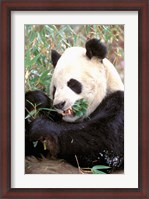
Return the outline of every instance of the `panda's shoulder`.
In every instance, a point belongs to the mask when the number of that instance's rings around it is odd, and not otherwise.
[[[109,107],[110,106],[116,105],[115,106],[117,105],[118,106],[122,104],[123,107],[124,99],[124,91],[119,90],[108,94],[107,95],[103,100],[99,106],[106,106],[106,103]]]
[[[117,115],[121,114],[119,113],[124,111],[124,92],[122,91],[116,91],[112,93],[111,93],[106,96],[105,97],[93,113],[92,113],[90,118],[92,118],[96,117],[96,119],[100,118],[104,118],[108,116],[109,118],[109,116],[114,114]]]

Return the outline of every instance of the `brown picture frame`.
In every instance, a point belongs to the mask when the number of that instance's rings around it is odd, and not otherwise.
[[[1,95],[0,102],[0,128],[1,126],[0,135],[0,197],[3,198],[76,198],[115,198],[140,198],[145,199],[149,198],[149,135],[148,112],[149,108],[148,103],[149,99],[148,97],[149,85],[148,74],[149,61],[148,57],[149,53],[148,49],[149,45],[148,41],[149,31],[149,4],[148,0],[77,0],[73,1],[65,0],[17,0],[1,0],[1,29],[0,33],[1,43],[0,59],[1,57],[0,68],[0,91]],[[14,93],[11,93],[11,11],[32,11],[37,11],[138,11],[139,22],[138,26],[139,40],[138,38],[139,55],[138,60],[139,66],[138,67],[139,74],[138,78],[139,82],[138,87],[138,99],[139,101],[138,106],[139,114],[138,122],[139,120],[138,129],[139,129],[138,136],[139,144],[138,142],[139,160],[138,164],[139,168],[138,173],[139,178],[138,180],[139,184],[138,188],[118,188],[106,188],[102,189],[86,188],[73,188],[69,189],[55,188],[34,189],[18,188],[15,189],[11,188],[11,97]]]

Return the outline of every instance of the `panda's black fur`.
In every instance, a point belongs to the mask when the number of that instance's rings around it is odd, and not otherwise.
[[[101,59],[105,58],[107,53],[107,48],[99,41],[101,40],[95,39],[91,39],[93,40],[88,40],[90,41],[86,42],[85,48],[86,46],[86,54],[90,59],[94,56],[99,57],[97,58]]]
[[[53,157],[62,158],[66,160],[73,165],[77,166],[76,156],[77,157],[80,167],[91,167],[95,165],[107,165],[111,167],[111,171],[115,169],[123,168],[124,164],[124,91],[115,91],[115,92],[108,94],[102,101],[93,113],[82,121],[77,121],[73,123],[70,123],[62,120],[62,116],[56,112],[51,112],[47,115],[45,110],[40,111],[38,118],[34,119],[26,120],[26,132],[25,149],[26,155],[31,155],[40,156],[40,154],[49,155]],[[41,91],[31,91],[26,93],[25,98],[25,102],[26,110],[31,111],[32,109],[31,103],[39,104],[43,108],[52,108],[52,102],[47,95],[46,95]],[[86,53],[90,60],[92,56],[96,56],[101,59],[105,57],[106,53],[105,47],[101,45],[97,45],[98,41],[94,39],[86,43],[87,52]],[[60,55],[53,51],[52,51],[52,60],[55,67]],[[47,150],[43,150],[42,142],[47,139]],[[36,147],[33,147],[33,142],[38,140],[38,143]],[[100,50],[98,53],[98,46]],[[26,115],[29,112],[25,112]],[[101,56],[99,53],[101,51]]]

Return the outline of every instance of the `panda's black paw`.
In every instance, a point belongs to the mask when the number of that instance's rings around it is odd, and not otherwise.
[[[26,110],[25,108],[26,112],[24,113],[28,114],[28,112],[31,112],[35,107],[38,108],[50,108],[52,106],[52,102],[50,98],[43,92],[40,90],[36,90],[34,91],[30,91],[26,92],[25,97],[25,106]]]
[[[36,91],[30,91],[26,92],[25,97],[25,126],[27,131],[28,131],[28,127],[31,122],[40,115],[49,115],[49,111],[46,111],[52,107],[52,102],[50,98],[43,92],[39,90],[34,90]]]
[[[107,49],[105,45],[104,47],[104,44],[99,41],[101,40],[96,39],[92,39],[88,41],[87,41],[85,46],[86,48],[86,54],[89,58],[90,59],[94,56],[100,58],[98,59],[103,59],[105,58],[107,53]]]
[[[38,142],[42,143],[44,152],[45,151],[49,151],[52,157],[56,157],[57,154],[59,149],[58,148],[58,140],[57,135],[54,130],[54,127],[52,126],[52,122],[50,122],[47,118],[43,118],[41,117],[36,119],[30,124],[29,133],[29,137],[31,143],[35,144],[35,148],[37,143]]]
[[[55,110],[52,105],[52,100],[43,92],[39,90],[35,90],[37,91],[30,91],[25,94],[25,128],[28,133],[28,130],[31,122],[35,120],[37,118],[42,116],[48,118],[52,121],[58,121],[62,120],[62,115],[58,114]]]

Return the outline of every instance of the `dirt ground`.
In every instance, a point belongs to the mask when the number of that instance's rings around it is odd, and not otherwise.
[[[91,171],[89,171],[79,168],[77,168],[71,165],[64,160],[62,159],[51,160],[44,158],[41,159],[43,160],[38,160],[37,158],[33,157],[26,157],[25,162],[25,174],[92,174]],[[113,173],[114,174],[122,174],[125,172],[122,170],[120,170]]]

